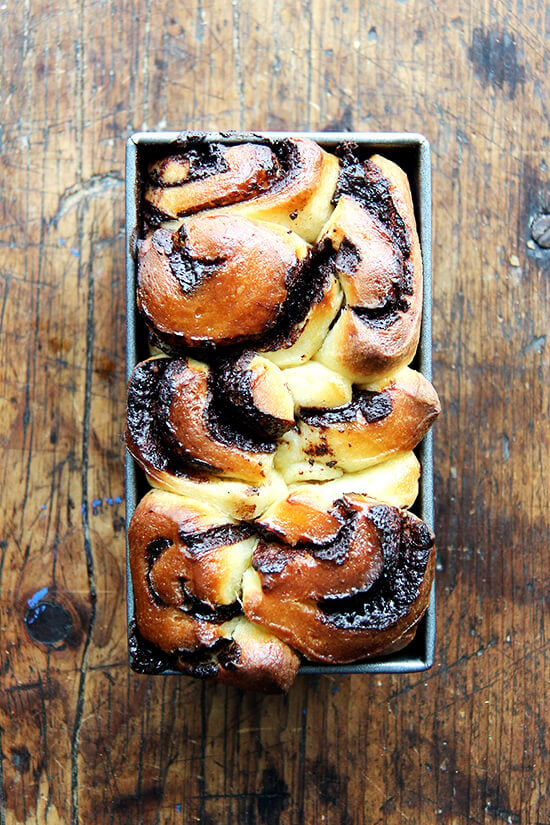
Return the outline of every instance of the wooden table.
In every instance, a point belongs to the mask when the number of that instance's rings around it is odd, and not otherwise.
[[[271,825],[454,823],[543,825],[549,822],[549,542],[548,435],[550,232],[549,149],[548,4],[515,0],[434,3],[411,0],[337,3],[320,0],[202,0],[125,3],[25,0],[0,4],[1,118],[0,359],[2,388],[1,733],[3,801],[0,823],[189,823]],[[145,677],[128,672],[126,647],[123,477],[124,351],[124,150],[126,137],[136,129],[214,128],[422,131],[432,142],[434,205],[434,376],[445,409],[435,431],[438,568],[438,642],[434,669],[408,676],[299,677],[289,696],[264,698],[177,677]]]

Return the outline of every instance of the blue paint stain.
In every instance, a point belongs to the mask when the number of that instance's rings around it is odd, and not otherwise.
[[[182,805],[180,804],[176,804],[175,806],[176,812],[180,813],[182,809]]]
[[[103,499],[97,498],[92,500],[91,504],[93,515],[98,515],[104,503],[109,506],[117,505],[122,503],[122,496],[109,497],[109,496]],[[87,511],[86,504],[83,504],[81,509],[84,515]]]
[[[340,686],[338,685],[334,685],[331,690],[331,694],[334,695],[340,690]]]
[[[65,239],[63,238],[59,238],[59,242],[58,240],[60,246],[65,246]]]
[[[37,591],[28,599],[27,603],[29,608],[33,608],[47,595],[48,591],[48,587],[44,587]]]
[[[71,254],[76,257],[80,257],[80,253],[78,249],[75,248],[71,248]]]

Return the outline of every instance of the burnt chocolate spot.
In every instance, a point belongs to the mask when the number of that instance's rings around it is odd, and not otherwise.
[[[486,30],[480,26],[473,30],[472,43],[468,50],[468,55],[474,67],[475,74],[484,86],[492,86],[501,90],[506,86],[511,99],[515,97],[517,91],[517,87],[525,82],[525,67],[519,63],[516,43],[513,35],[505,31]]]
[[[306,454],[311,456],[320,457],[329,454],[330,450],[326,441],[322,441],[317,444],[313,444],[305,449]],[[337,462],[333,462],[334,465]]]
[[[49,646],[53,646],[65,641],[69,635],[73,626],[73,620],[71,615],[64,607],[54,602],[42,601],[35,605],[28,608],[24,617],[24,622],[31,638],[37,642]]]
[[[330,408],[301,408],[300,415],[305,423],[311,426],[322,428],[341,423],[350,423],[358,420],[361,414],[367,423],[373,423],[384,419],[392,412],[393,406],[391,397],[388,391],[378,392],[363,390],[353,387],[352,400],[349,404],[340,407]]]

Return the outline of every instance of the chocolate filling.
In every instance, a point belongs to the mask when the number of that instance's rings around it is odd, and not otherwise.
[[[216,391],[216,376],[212,371],[208,378],[209,398],[206,409],[206,421],[208,429],[214,439],[225,446],[235,447],[248,452],[259,453],[275,453],[276,446],[274,442],[265,437],[269,433],[263,433],[260,428],[248,429],[249,417],[242,418],[225,398],[222,393]]]
[[[388,391],[378,392],[364,390],[354,387],[352,394],[352,401],[344,406],[332,408],[302,408],[299,415],[307,425],[322,428],[341,423],[351,423],[357,421],[360,413],[368,424],[385,419],[392,412],[393,406],[391,397]]]
[[[178,654],[178,669],[190,676],[204,679],[215,678],[219,673],[220,668],[224,670],[233,670],[237,668],[241,653],[240,646],[234,641],[230,639],[219,639],[210,647],[204,646],[193,652],[182,652]]]
[[[280,574],[289,562],[298,555],[308,554],[320,561],[331,562],[339,566],[347,560],[356,525],[358,514],[342,501],[336,503],[333,514],[343,522],[335,537],[325,542],[299,542],[296,547],[291,547],[273,538],[274,532],[263,526],[257,529],[263,536],[254,552],[253,559],[253,568],[265,576]],[[261,584],[265,589],[269,589],[269,581],[265,581]]]
[[[201,258],[193,255],[187,244],[187,231],[184,224],[176,232],[172,234],[163,229],[156,230],[152,238],[153,246],[161,253],[165,254],[169,262],[170,268],[182,291],[187,296],[199,287],[206,280],[215,276],[228,258],[222,256],[215,258]]]
[[[408,302],[402,298],[390,299],[384,304],[380,306],[372,308],[358,307],[352,307],[353,312],[368,326],[378,329],[386,329],[390,327],[400,319],[400,313],[406,312],[409,308]]]
[[[229,524],[213,527],[199,534],[188,534],[180,530],[179,535],[181,540],[194,555],[199,555],[209,551],[218,547],[227,546],[235,544],[254,535],[254,530],[252,526],[245,523],[238,524]]]
[[[341,242],[336,255],[335,262],[335,267],[337,271],[352,275],[355,273],[361,261],[361,256],[357,247],[345,237],[344,237]]]
[[[335,275],[335,254],[329,239],[324,239],[321,243],[310,249],[305,259],[294,268],[287,279],[288,294],[272,330],[266,332],[261,341],[260,351],[288,348],[295,342],[310,311],[323,297]]]
[[[131,453],[134,446],[145,463],[176,476],[186,475],[190,471],[195,475],[216,473],[220,469],[186,451],[169,425],[171,407],[176,389],[176,378],[179,370],[185,367],[186,361],[161,358],[141,363],[134,371],[128,389],[127,418],[127,440]],[[204,415],[205,428],[218,443],[252,453],[271,453],[275,451],[274,442],[259,438],[256,434],[235,426],[235,410],[214,398],[212,387],[213,378],[211,373],[208,378],[208,390]]]
[[[413,265],[411,259],[411,241],[406,223],[401,216],[391,195],[390,184],[376,165],[371,160],[361,161],[357,156],[357,145],[352,143],[344,143],[336,151],[342,159],[342,166],[332,201],[335,205],[343,194],[351,197],[376,218],[383,228],[391,242],[400,263],[401,275],[394,282],[393,294],[380,306],[373,308],[352,308],[365,324],[380,329],[386,329],[398,320],[399,314],[406,312],[410,307],[403,295],[413,295]],[[354,266],[352,249],[344,248],[341,270],[347,272],[355,271],[343,267]]]
[[[423,582],[434,538],[426,524],[413,522],[407,515],[399,517],[400,524],[398,528],[392,511],[396,509],[381,505],[373,509],[379,511],[372,517],[382,542],[385,564],[383,575],[367,590],[347,597],[328,597],[318,602],[323,622],[344,630],[361,629],[381,631],[395,624],[406,614],[417,597]],[[384,509],[389,510],[387,514],[382,513]],[[386,568],[386,558],[390,564]]]
[[[131,657],[133,670],[139,673],[150,674],[157,674],[167,671],[180,671],[201,678],[213,678],[219,673],[219,666],[229,671],[236,667],[240,657],[240,647],[232,639],[219,639],[211,647],[203,646],[194,651],[179,650],[172,653],[167,653],[144,638],[138,629],[134,620],[129,622],[129,652]]]
[[[378,534],[383,553],[384,569],[384,575],[387,577],[393,575],[397,568],[399,561],[401,540],[402,524],[402,520],[398,509],[385,505],[375,505],[370,509],[369,517],[375,528]]]
[[[130,620],[128,628],[128,644],[133,670],[139,673],[150,674],[157,674],[167,670],[178,670],[176,654],[168,654],[144,638],[137,627],[135,620]]]
[[[149,174],[149,179],[154,186],[165,188],[181,186],[217,175],[223,175],[229,171],[229,166],[225,158],[228,146],[206,140],[205,133],[193,133],[181,140],[183,151],[176,156],[172,155],[159,162],[160,171],[153,169]],[[190,207],[180,213],[180,218],[205,209],[224,206],[237,202],[249,200],[275,188],[278,182],[288,179],[294,168],[292,161],[292,149],[285,146],[288,141],[278,142],[263,140],[257,142],[258,150],[255,160],[259,168],[268,174],[267,180],[252,179],[239,193],[233,190],[226,192],[220,191],[209,204]],[[188,162],[188,170],[181,180],[168,184],[162,178],[163,167],[176,157]],[[151,226],[158,226],[162,221],[171,218],[145,201],[144,208],[144,221]]]
[[[389,181],[385,178],[380,170],[371,160],[362,161],[357,157],[358,145],[351,143],[343,143],[337,150],[337,154],[342,158],[342,165],[332,202],[335,206],[342,195],[350,196],[376,217],[389,234],[405,260],[411,255],[411,244],[406,224],[398,211],[391,194]]]
[[[171,401],[170,382],[166,388],[165,381],[166,373],[174,362],[166,358],[161,358],[139,364],[134,371],[128,387],[127,416],[127,443],[129,449],[142,463],[160,471],[165,471],[175,476],[186,476],[191,472],[199,478],[216,471],[211,465],[182,451],[181,447],[166,426],[166,394]]]
[[[167,157],[158,163],[159,171],[152,169],[150,173],[151,180],[155,185],[165,188],[172,186],[178,186],[190,182],[204,179],[213,175],[226,173],[229,168],[224,158],[227,147],[221,144],[196,139],[191,147],[176,157],[188,163],[188,170],[181,180],[168,184],[163,180],[162,175],[165,167],[173,160],[174,156]]]
[[[128,387],[127,410],[127,437],[128,445],[131,451],[134,442],[145,462],[161,471],[167,467],[168,461],[161,432],[163,425],[159,414],[157,393],[158,385],[170,363],[169,359],[158,359],[138,364],[133,373]]]
[[[161,226],[162,222],[173,220],[173,218],[169,215],[145,200],[144,199],[142,207],[143,221],[145,226],[154,229]]]
[[[195,619],[217,625],[225,623],[236,616],[242,614],[242,607],[238,601],[228,605],[218,604],[214,606],[198,598],[188,590],[185,583],[187,581],[183,578],[181,579],[182,593],[182,602],[176,606],[184,613],[189,615]]]
[[[213,393],[218,404],[225,405],[229,413],[229,408],[234,408],[233,413],[237,412],[243,419],[247,428],[260,438],[267,436],[271,439],[275,439],[283,435],[293,425],[285,419],[265,413],[258,409],[255,403],[252,390],[252,371],[248,368],[255,355],[255,352],[246,352],[237,359],[222,359],[215,364],[213,386]]]

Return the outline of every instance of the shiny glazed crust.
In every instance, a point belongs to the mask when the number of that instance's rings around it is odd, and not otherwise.
[[[334,505],[331,512],[321,511],[316,524],[313,518],[311,504],[308,512],[298,510],[291,529],[287,531],[284,519],[272,519],[271,526],[279,536],[278,541],[262,540],[254,552],[252,569],[245,570],[243,585],[243,610],[248,619],[265,625],[312,662],[343,663],[378,654],[407,638],[427,608],[434,568],[434,538],[427,526],[411,514],[367,499],[363,496],[349,496]],[[301,522],[302,533],[296,532]]]
[[[132,517],[128,537],[136,611],[133,666],[148,672],[170,669],[255,690],[286,691],[295,677],[300,655],[313,662],[346,663],[398,650],[410,641],[427,606],[434,572],[434,538],[429,528],[406,510],[416,499],[420,466],[413,452],[441,410],[433,385],[410,367],[419,339],[422,298],[422,264],[408,179],[400,168],[383,157],[360,158],[356,147],[346,144],[334,156],[305,138],[230,145],[194,137],[179,152],[151,163],[144,192],[146,227],[139,245],[137,301],[154,343],[166,353],[137,364],[128,386],[127,445],[153,486]]]

